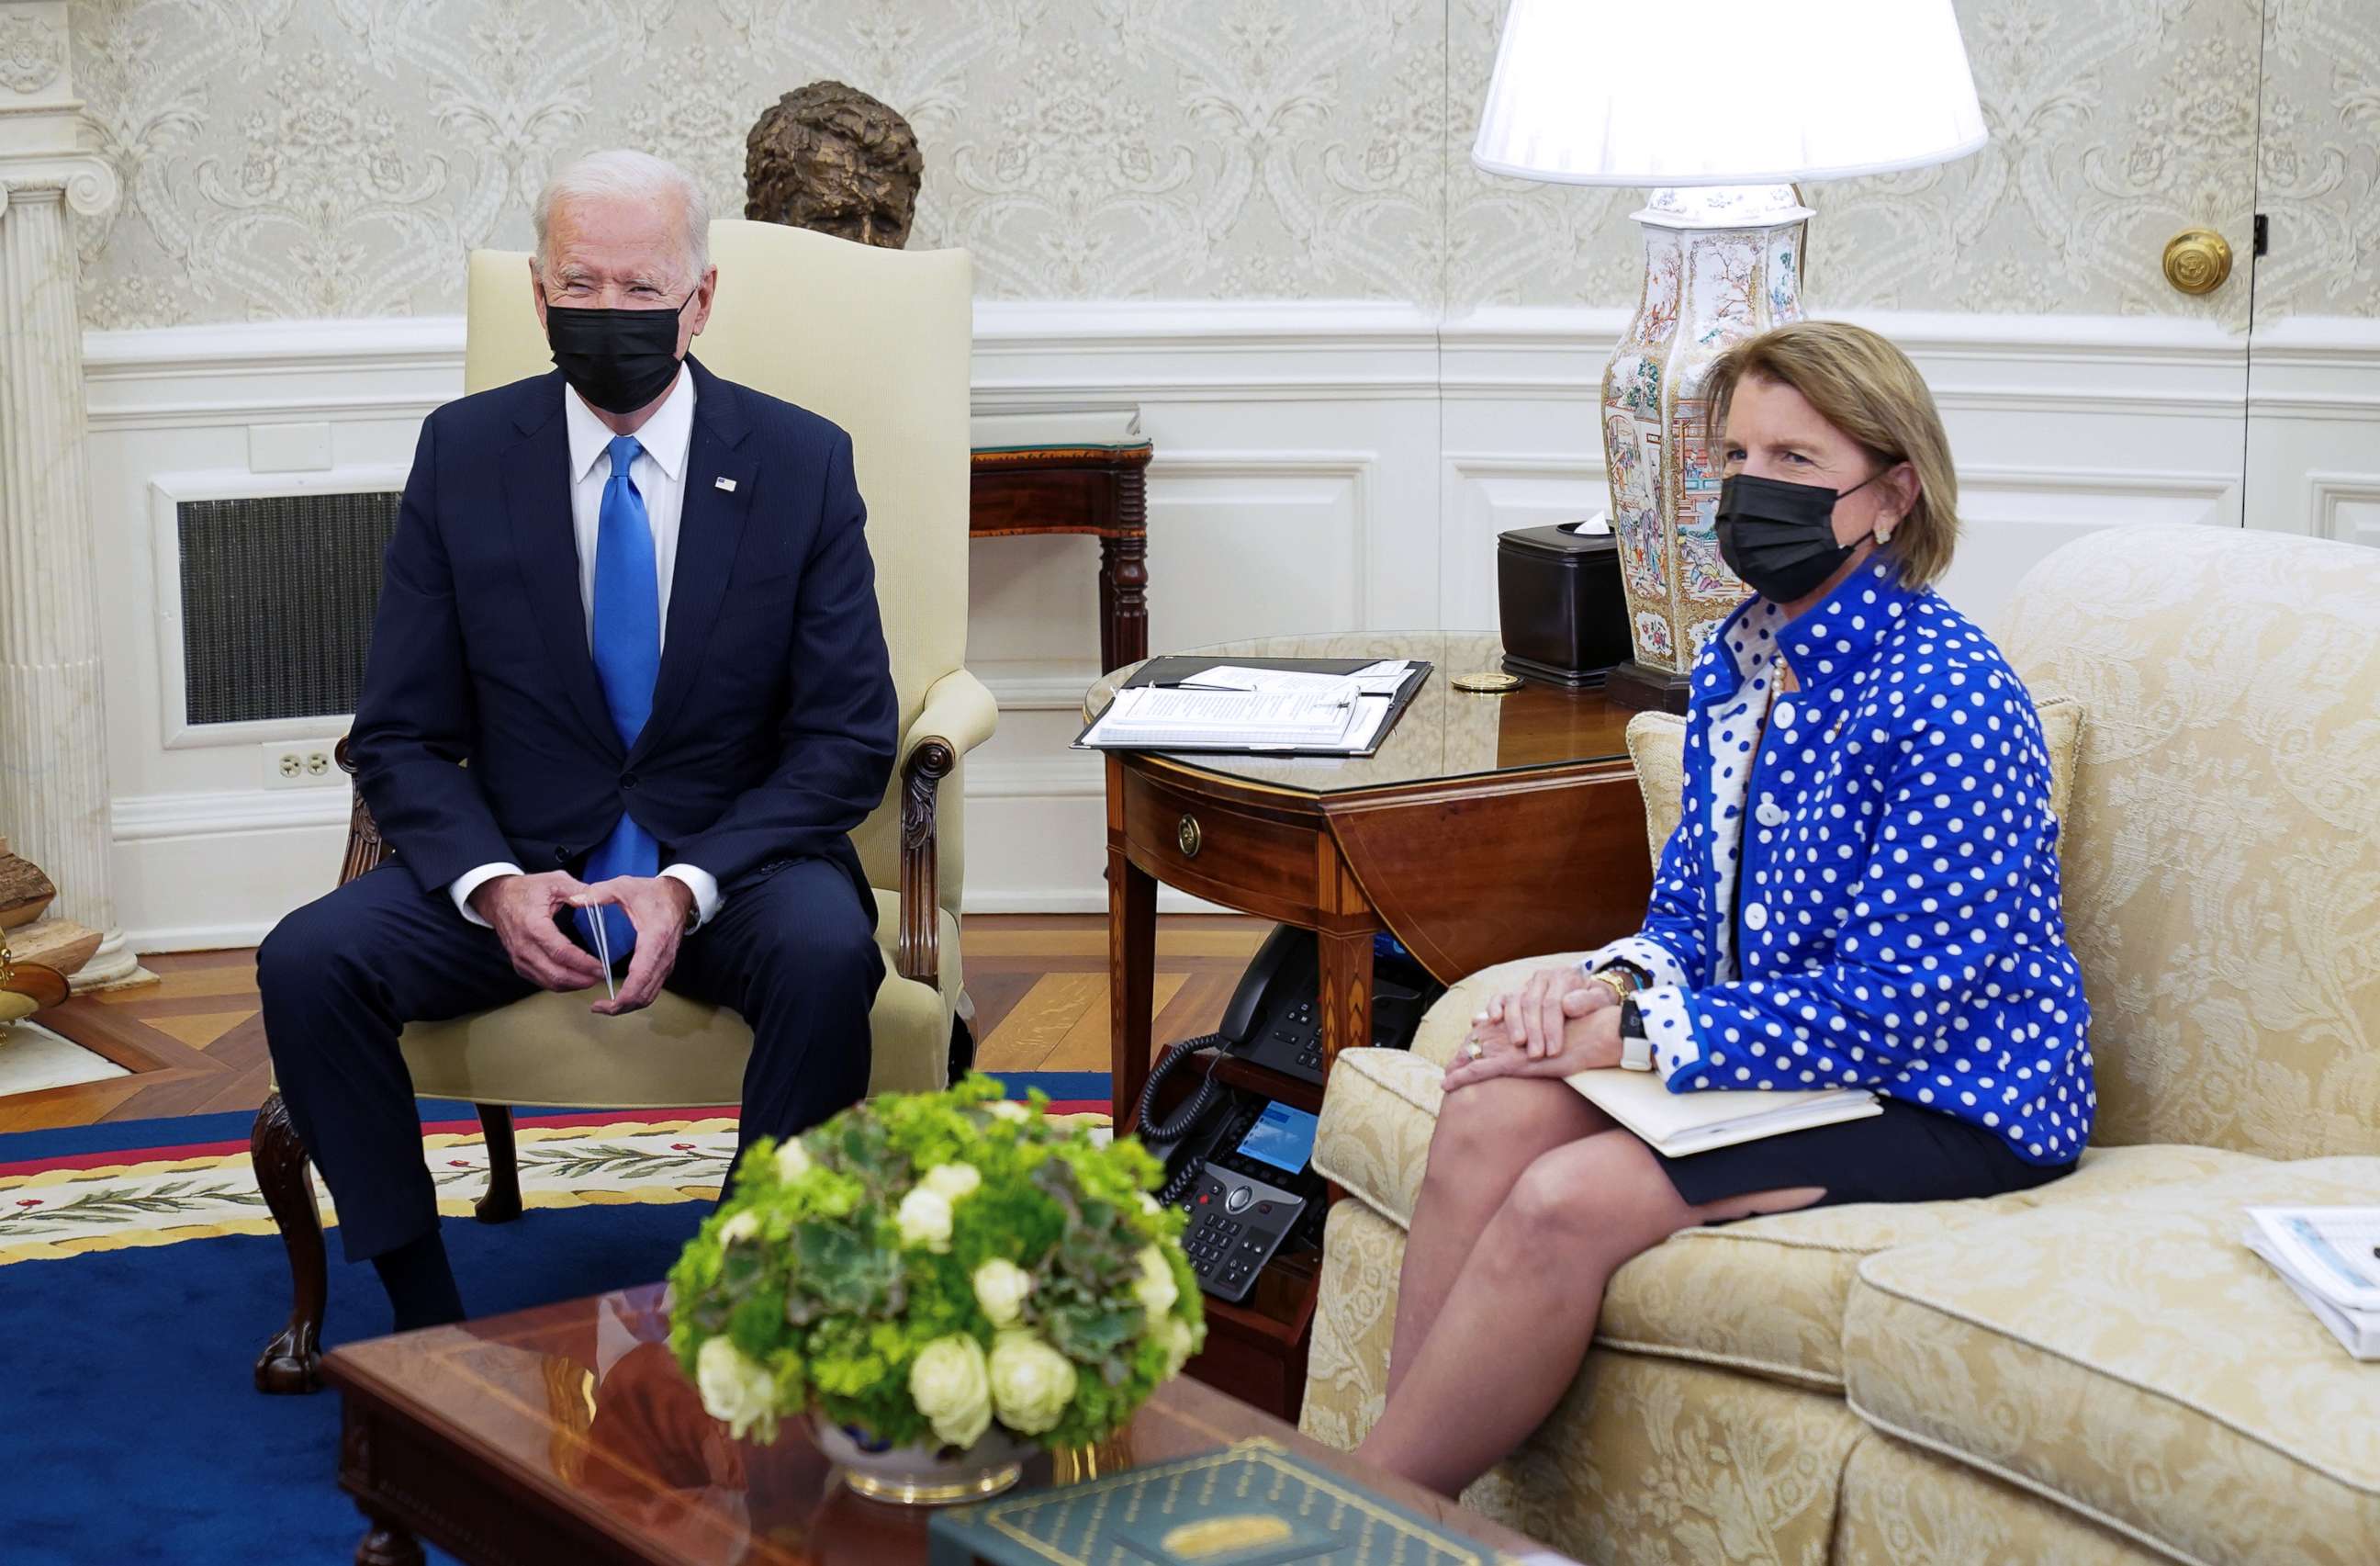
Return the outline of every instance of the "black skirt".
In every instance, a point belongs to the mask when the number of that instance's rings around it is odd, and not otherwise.
[[[1749,1193],[1803,1187],[1824,1187],[1826,1193],[1814,1206],[1877,1202],[1918,1202],[1985,1197],[2041,1186],[2071,1171],[2073,1163],[2047,1167],[2030,1164],[1997,1132],[1902,1101],[1887,1099],[1876,1116],[1800,1131],[1679,1157],[1655,1154],[1683,1202],[1695,1206]]]

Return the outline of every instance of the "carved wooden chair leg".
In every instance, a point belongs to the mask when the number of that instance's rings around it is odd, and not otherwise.
[[[976,1057],[976,1041],[971,1028],[965,1018],[953,1015],[949,1051],[949,1081],[956,1083],[973,1070]]]
[[[366,1536],[359,1542],[353,1559],[357,1566],[422,1566],[426,1554],[417,1539],[400,1526],[368,1518],[370,1527]]]
[[[489,1188],[473,1206],[478,1221],[492,1224],[509,1222],[518,1217],[523,1210],[518,1178],[515,1129],[511,1107],[505,1105],[479,1104],[477,1107],[483,1127],[489,1161]]]
[[[324,1237],[305,1151],[277,1090],[261,1105],[251,1132],[251,1158],[261,1193],[284,1240],[292,1278],[293,1303],[287,1325],[263,1350],[254,1366],[254,1382],[259,1391],[275,1394],[309,1393],[320,1389],[320,1343],[326,1300],[326,1257]]]

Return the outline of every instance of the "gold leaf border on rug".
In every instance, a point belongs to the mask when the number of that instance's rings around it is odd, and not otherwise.
[[[275,1235],[278,1229],[268,1216],[159,1228],[129,1228],[103,1234],[0,1244],[0,1266],[133,1248],[147,1248],[228,1235]],[[0,1193],[81,1185],[135,1177],[228,1170],[253,1171],[248,1152],[172,1159],[155,1159],[0,1177]],[[733,1118],[715,1117],[692,1120],[645,1121],[623,1120],[572,1126],[521,1126],[516,1140],[524,1144],[661,1134],[698,1135],[733,1132],[738,1124]],[[541,1209],[590,1205],[664,1205],[716,1199],[718,1185],[658,1185],[577,1192],[523,1187],[524,1207]],[[439,1132],[423,1137],[425,1155],[461,1146],[485,1146],[482,1132]],[[438,1205],[442,1217],[471,1217],[472,1197],[442,1199]],[[335,1210],[324,1211],[325,1229],[337,1227]]]
[[[56,1239],[0,1242],[0,1266],[233,1235],[275,1235],[278,1230],[267,1215],[186,1224],[134,1227]],[[13,1192],[48,1191],[165,1175],[235,1171],[250,1179],[243,1190],[254,1191],[249,1155],[244,1152],[44,1170],[0,1177],[0,1204]],[[533,1168],[524,1168],[523,1203],[528,1209],[552,1209],[592,1205],[668,1205],[715,1200],[720,1187],[713,1183],[590,1186],[581,1189],[540,1187]],[[734,1133],[739,1122],[729,1116],[695,1119],[651,1121],[626,1119],[566,1126],[522,1126],[516,1140],[524,1146],[661,1135],[694,1137]],[[483,1132],[435,1132],[423,1137],[425,1157],[459,1147],[485,1147]],[[1110,1118],[1093,1111],[1050,1117],[1066,1127],[1108,1128]],[[442,1197],[437,1205],[443,1217],[471,1217],[473,1195]],[[337,1227],[334,1208],[324,1212],[325,1229]]]

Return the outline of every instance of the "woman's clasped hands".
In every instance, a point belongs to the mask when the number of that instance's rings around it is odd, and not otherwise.
[[[1518,992],[1493,997],[1473,1019],[1470,1030],[1447,1070],[1442,1086],[1451,1093],[1478,1082],[1504,1076],[1567,1076],[1582,1071],[1617,1066],[1622,1057],[1619,997],[1611,985],[1591,978],[1575,963],[1547,967],[1531,974]]]

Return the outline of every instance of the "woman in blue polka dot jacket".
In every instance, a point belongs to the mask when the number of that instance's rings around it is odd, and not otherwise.
[[[2090,1132],[2094,1097],[2082,980],[2063,931],[2049,761],[2031,697],[1987,637],[1932,591],[1955,542],[1955,478],[1932,397],[1909,359],[1875,333],[1838,323],[1796,323],[1737,347],[1710,373],[1710,428],[1726,461],[1716,526],[1724,557],[1755,593],[1702,647],[1693,667],[1683,819],[1664,848],[1645,926],[1576,964],[1547,968],[1481,1010],[1450,1070],[1401,1278],[1386,1404],[1360,1455],[1451,1496],[1520,1442],[1568,1388],[1591,1340],[1606,1281],[1618,1266],[1682,1228],[1819,1204],[1977,1198],[2037,1185],[2068,1172]],[[1868,1086],[1883,1098],[1882,1115],[1671,1159],[1618,1128],[1560,1079],[1613,1065],[1661,1071],[1672,1092]]]

